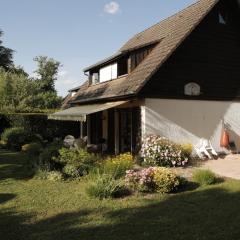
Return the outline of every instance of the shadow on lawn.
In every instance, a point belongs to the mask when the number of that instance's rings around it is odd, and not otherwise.
[[[19,239],[50,240],[54,239],[61,240],[80,240],[144,240],[148,239],[155,240],[182,240],[180,239],[189,240],[235,240],[239,239],[240,233],[239,223],[240,221],[240,192],[229,192],[216,186],[215,188],[205,190],[173,195],[163,201],[156,203],[156,200],[146,200],[146,206],[139,208],[128,208],[116,211],[110,211],[100,216],[109,223],[101,224],[94,211],[82,211],[75,213],[61,214],[54,217],[31,224],[29,223],[32,216],[21,215],[10,211],[0,213],[0,239],[8,240],[11,239]]]
[[[25,155],[20,152],[13,152],[5,150],[0,150],[0,180],[2,180],[10,178],[19,180],[22,179],[28,179],[29,177],[29,173],[26,166],[27,160]]]
[[[7,194],[3,193],[5,194],[0,193],[0,204],[4,203],[10,200],[11,200],[17,196],[14,194]]]

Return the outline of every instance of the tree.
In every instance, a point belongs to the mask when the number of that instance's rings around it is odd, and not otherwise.
[[[56,95],[58,94],[53,92],[47,91],[49,92],[41,93],[40,93],[36,95],[32,95],[28,97],[27,97],[22,101],[21,105],[23,109],[35,109],[35,111],[44,110],[55,109],[60,107],[62,100],[62,98]]]
[[[13,62],[12,57],[13,59],[13,50],[9,48],[7,48],[3,46],[2,45],[2,41],[0,38],[0,63],[0,67],[4,68],[6,70],[11,69],[9,68],[13,67]],[[0,37],[1,38],[3,34],[3,30],[2,32],[0,28]]]
[[[30,79],[24,74],[15,73],[11,71],[7,71],[2,68],[0,68],[0,110],[3,111],[16,111],[22,101],[30,95],[35,93],[34,91],[35,87],[34,86],[34,82]]]
[[[63,98],[57,96],[57,93],[53,91],[47,91],[43,92],[39,91],[39,87],[37,81],[28,77],[24,74],[15,73],[11,71],[7,71],[0,67],[0,112],[6,112],[10,113],[21,112],[21,113],[25,112],[39,112],[46,111],[50,109],[54,109],[60,107]]]
[[[49,58],[45,56],[39,56],[33,59],[36,61],[38,65],[38,69],[35,71],[39,77],[37,81],[41,92],[44,92],[48,91],[57,93],[56,92],[55,87],[55,81],[57,80],[57,76],[60,65],[60,62],[57,61],[51,58]]]
[[[24,75],[26,77],[30,76],[29,75],[24,69],[22,66],[16,66],[14,65],[10,70],[12,71],[10,72],[20,75]]]
[[[23,68],[12,65],[11,68],[7,69],[0,67],[0,112],[39,112],[46,111],[60,107],[63,98],[57,96],[57,92],[55,88],[55,82],[57,79],[57,75],[60,64],[59,62],[54,60],[54,59],[41,56],[34,59],[38,62],[38,68],[37,70],[38,78],[30,78]]]

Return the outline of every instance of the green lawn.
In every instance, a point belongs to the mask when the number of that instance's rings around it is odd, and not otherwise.
[[[107,200],[101,201],[89,199],[84,192],[85,182],[54,182],[28,179],[24,165],[25,160],[23,154],[0,151],[0,240],[26,240],[30,239],[35,240],[76,240],[131,240],[155,239],[178,240],[204,240],[214,239],[219,240],[224,239],[229,240],[240,239],[240,181],[229,181],[214,186],[192,190],[168,196],[154,195],[143,196],[139,195],[117,200]]]

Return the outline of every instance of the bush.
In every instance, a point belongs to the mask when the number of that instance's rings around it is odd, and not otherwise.
[[[44,170],[38,169],[36,173],[35,174],[34,178],[38,180],[45,180],[56,181],[60,181],[64,180],[63,174],[61,172],[57,171],[49,171],[51,172]]]
[[[62,181],[64,179],[62,173],[57,171],[50,171],[52,172],[48,172],[47,175],[47,180],[54,181]]]
[[[193,151],[193,147],[192,144],[183,144],[180,146],[181,152],[182,150],[182,155],[187,158],[189,159]]]
[[[5,141],[1,140],[0,141],[0,148],[4,149],[5,147],[6,149],[7,143]]]
[[[130,170],[126,171],[125,182],[127,186],[134,190],[136,190],[142,192],[154,192],[156,188],[156,186],[153,180],[155,168],[153,167],[148,167],[150,168],[146,168],[140,171],[134,170]]]
[[[45,170],[39,169],[35,172],[35,174],[34,178],[38,180],[47,180],[48,176],[48,174],[49,172]]]
[[[181,182],[179,178],[174,172],[169,169],[161,167],[149,167],[151,168],[147,168],[140,171],[131,170],[127,171],[125,178],[126,185],[133,189],[142,192],[153,192],[168,193],[172,192],[176,190],[180,187]]]
[[[212,184],[216,183],[217,178],[215,174],[216,173],[214,173],[210,170],[198,169],[193,172],[193,181],[201,185],[202,186],[212,185]]]
[[[40,110],[41,113],[41,110],[54,109],[58,108],[61,106],[62,98],[58,96],[57,97],[57,93],[48,91],[45,91],[45,92],[30,96],[26,97],[22,103],[23,110],[27,109],[34,110],[34,109],[39,110]]]
[[[141,152],[145,163],[149,164],[147,165],[156,166],[154,165],[165,167],[179,166],[183,166],[187,164],[189,159],[183,153],[181,149],[181,146],[178,145],[173,143],[167,139],[159,136],[154,135],[150,135],[144,139]]]
[[[180,182],[179,178],[174,172],[169,169],[161,167],[162,168],[158,167],[160,168],[155,168],[153,180],[156,185],[156,188],[157,192],[164,193],[169,193],[175,191],[180,186]]]
[[[21,150],[22,145],[35,141],[40,141],[42,140],[40,136],[38,135],[33,134],[26,130],[22,128],[17,128],[9,128],[4,131],[1,136],[1,140],[6,142],[6,146],[11,149],[16,150]]]
[[[77,178],[81,177],[81,173],[77,167],[73,165],[69,164],[68,164],[63,168],[62,172],[68,177]]]
[[[61,148],[59,151],[59,156],[54,158],[53,158],[55,162],[59,163],[61,165],[65,172],[67,171],[66,175],[69,175],[73,177],[73,175],[78,176],[84,176],[88,174],[91,168],[93,168],[96,163],[97,163],[98,159],[96,155],[88,153],[86,150],[82,149],[73,149]]]
[[[55,141],[51,143],[44,149],[43,150],[39,156],[39,165],[40,169],[48,171],[50,171],[54,170],[59,169],[59,164],[58,164],[54,161],[54,157],[55,158],[59,156],[59,150],[62,146],[62,142],[60,141]]]
[[[63,138],[67,135],[72,135],[77,138],[79,135],[79,123],[77,122],[70,122],[62,121],[48,120],[47,115],[45,114],[0,114],[0,135],[4,130],[4,129],[12,127],[23,128],[28,131],[35,134],[40,134],[43,138],[48,140],[50,142],[54,140],[54,138],[58,137],[59,138]]]
[[[122,197],[129,194],[129,190],[125,187],[124,183],[120,180],[117,180],[115,179],[111,176],[103,174],[104,175],[97,175],[99,176],[95,178],[93,182],[89,184],[89,185],[86,189],[87,194],[91,197],[102,199],[107,198],[115,198]]]
[[[100,167],[100,170],[102,173],[110,175],[116,179],[118,179],[124,176],[127,170],[128,170],[132,168],[134,164],[133,157],[130,153],[126,153],[117,156],[113,158],[109,158],[104,161]]]
[[[31,144],[26,144],[22,146],[22,151],[28,154],[36,156],[39,155],[42,150],[42,145],[39,143],[29,143]]]

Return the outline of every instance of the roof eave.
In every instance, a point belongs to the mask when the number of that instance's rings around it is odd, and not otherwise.
[[[112,101],[126,99],[133,98],[137,97],[136,93],[128,93],[130,94],[122,95],[107,97],[95,97],[81,100],[71,101],[70,100],[69,104],[78,104],[85,103],[83,104],[90,103],[101,102]]]
[[[83,68],[83,72],[87,72],[95,68],[99,67],[108,63],[124,55],[124,53],[120,52],[118,52],[113,55],[98,62],[84,69]]]

